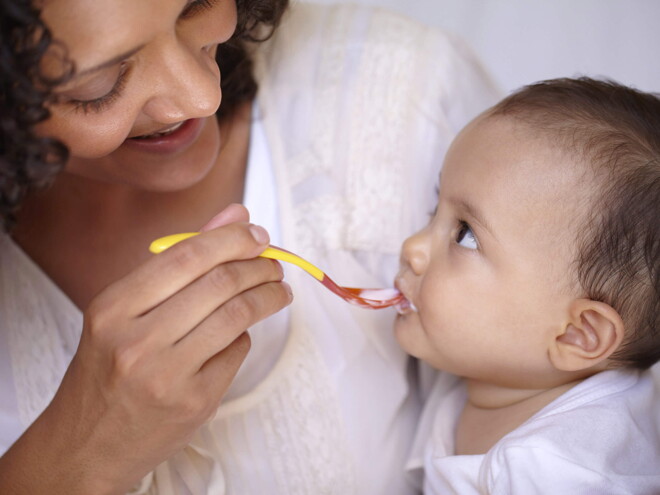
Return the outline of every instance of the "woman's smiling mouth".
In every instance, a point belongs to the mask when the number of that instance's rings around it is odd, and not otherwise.
[[[195,142],[201,133],[208,118],[195,118],[186,120],[170,126],[159,129],[151,133],[127,138],[124,142],[125,145],[143,152],[162,154],[170,154],[182,152]]]
[[[157,131],[149,134],[140,135],[131,137],[128,139],[149,139],[157,137],[166,136],[173,133],[181,127],[186,121],[182,121],[178,123]]]

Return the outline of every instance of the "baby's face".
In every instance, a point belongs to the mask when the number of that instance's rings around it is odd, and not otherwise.
[[[583,166],[554,148],[548,141],[532,135],[523,125],[504,118],[480,117],[459,134],[449,150],[441,176],[438,208],[428,226],[405,241],[401,256],[401,267],[395,283],[417,308],[397,317],[395,328],[397,339],[405,350],[435,367],[463,376],[509,386],[533,383],[543,386],[550,365],[547,359],[547,346],[565,328],[568,304],[576,296],[573,281],[574,237],[582,219],[575,213],[588,195],[584,188]]]

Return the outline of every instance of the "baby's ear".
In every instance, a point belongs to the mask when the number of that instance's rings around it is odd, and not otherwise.
[[[557,369],[564,371],[578,371],[593,367],[608,358],[620,345],[624,336],[624,324],[618,312],[607,304],[589,299],[575,299],[569,309],[568,321],[561,334],[557,336],[549,351],[549,356],[552,363]]]

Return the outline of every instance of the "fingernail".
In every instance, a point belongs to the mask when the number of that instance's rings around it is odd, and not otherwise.
[[[268,244],[270,240],[268,232],[262,227],[257,225],[251,224],[249,227],[250,232],[254,239],[260,244]]]
[[[290,296],[290,300],[293,300],[293,292],[291,287],[287,282],[283,281],[281,283]]]

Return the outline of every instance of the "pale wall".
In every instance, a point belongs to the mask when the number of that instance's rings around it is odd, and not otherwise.
[[[359,3],[378,5],[402,12],[421,21],[463,35],[505,91],[511,90],[523,84],[546,78],[579,75],[606,76],[648,91],[660,91],[660,24],[660,0],[358,0]],[[315,0],[326,3],[342,0]]]

